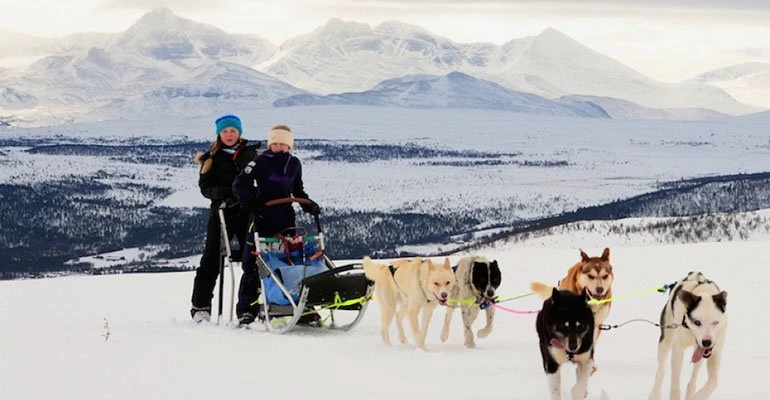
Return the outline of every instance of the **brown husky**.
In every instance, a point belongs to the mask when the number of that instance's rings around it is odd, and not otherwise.
[[[610,249],[606,247],[600,257],[589,257],[584,251],[580,250],[581,260],[569,269],[566,276],[559,283],[559,288],[580,295],[585,287],[586,293],[590,299],[598,300],[611,299],[612,295],[611,285],[614,279],[613,267],[610,263]],[[596,304],[590,302],[590,307],[594,315],[595,324],[594,347],[600,335],[600,326],[608,317],[612,301]],[[545,300],[550,297],[553,287],[539,282],[533,282],[530,286],[533,292]]]
[[[409,260],[397,260],[391,265],[376,263],[368,257],[363,258],[363,267],[367,278],[374,281],[376,296],[380,304],[382,321],[381,332],[383,342],[387,345],[391,346],[389,331],[390,325],[395,314],[399,340],[402,344],[406,344],[407,340],[403,330],[403,319],[407,314],[417,348],[426,349],[425,341],[428,328],[433,312],[438,305],[445,305],[449,295],[455,286],[456,280],[448,258],[445,258],[444,265],[437,265],[428,259],[416,258]],[[417,321],[422,310],[422,325]]]

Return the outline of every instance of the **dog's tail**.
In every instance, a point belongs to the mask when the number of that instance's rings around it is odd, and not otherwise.
[[[385,265],[374,262],[369,256],[365,256],[362,261],[363,268],[366,276],[369,280],[376,282],[376,279],[380,271],[387,267]]]
[[[530,285],[531,290],[537,295],[544,300],[550,298],[554,287],[540,282],[532,282]]]

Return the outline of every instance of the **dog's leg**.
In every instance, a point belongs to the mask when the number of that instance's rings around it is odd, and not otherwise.
[[[477,317],[479,310],[477,306],[473,305],[469,307],[463,307],[462,312],[463,321],[464,329],[464,344],[466,348],[475,348],[476,346],[474,339],[474,334],[472,330],[472,325]]]
[[[418,316],[421,308],[421,303],[410,302],[408,305],[407,315],[414,340],[417,347],[420,347],[419,336],[420,338],[420,328],[418,320]]]
[[[693,400],[704,400],[708,399],[717,387],[718,381],[718,375],[721,362],[721,357],[720,350],[723,343],[720,343],[718,348],[713,352],[707,363],[708,376],[706,384],[694,395]]]
[[[671,338],[669,334],[663,337],[658,346],[658,354],[657,358],[658,362],[653,388],[649,396],[649,400],[659,400],[661,397],[661,392],[662,384],[665,374],[665,367],[666,359],[670,350],[671,344]]]
[[[551,400],[561,400],[561,385],[560,372],[557,368],[556,372],[547,374],[549,387],[549,391]]]
[[[391,323],[393,319],[395,312],[395,307],[391,304],[385,304],[385,302],[381,300],[380,302],[381,306],[381,334],[383,342],[388,346],[392,346],[390,339],[389,331]]]
[[[598,326],[595,327],[594,336],[594,351],[595,351],[597,342],[600,335],[601,331]],[[598,367],[595,361],[594,361],[592,366],[591,375],[593,375],[598,369]],[[594,354],[595,357],[595,352]]]
[[[692,370],[691,376],[685,391],[685,400],[692,400],[694,395],[697,384],[697,379],[699,371],[703,363],[705,361],[701,360],[694,364]]]
[[[446,342],[448,338],[450,327],[451,322],[454,311],[454,307],[446,307],[446,312],[442,329],[440,337],[442,343]]]
[[[426,345],[426,339],[429,326],[435,306],[427,305],[422,308],[422,323],[420,328],[419,341],[418,347],[422,348],[423,350],[427,350]]]
[[[396,313],[396,322],[399,342],[405,345],[409,343],[406,337],[403,325],[403,321],[406,315],[407,311],[407,306],[402,303],[400,307]]]
[[[684,352],[684,348],[680,346],[674,345],[671,352],[671,383],[669,400],[679,400],[681,397],[681,376]]]
[[[593,361],[594,360],[590,359],[588,361],[577,363],[576,374],[577,377],[576,382],[571,391],[572,399],[575,400],[583,400],[587,398],[587,393],[588,379],[591,374]]]
[[[478,338],[487,338],[492,331],[493,327],[493,323],[495,311],[495,307],[490,305],[486,308],[485,312],[486,316],[486,326],[478,331]]]

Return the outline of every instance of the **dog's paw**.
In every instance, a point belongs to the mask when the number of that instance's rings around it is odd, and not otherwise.
[[[595,362],[594,361],[590,375],[592,376],[596,371],[597,373],[598,368]]]
[[[573,400],[583,400],[587,399],[588,395],[587,389],[582,385],[576,385],[572,388],[571,392],[571,396]]]
[[[442,332],[440,336],[440,339],[442,343],[445,343],[448,339],[448,332]]]
[[[485,328],[487,327],[480,329],[477,334],[478,337],[480,338],[484,338],[488,337],[491,332],[492,332],[492,328]]]
[[[476,345],[474,341],[472,340],[468,341],[465,341],[464,344],[466,348],[473,349],[471,348],[476,348]]]

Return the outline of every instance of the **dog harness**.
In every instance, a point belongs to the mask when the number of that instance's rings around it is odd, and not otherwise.
[[[395,279],[395,275],[396,269],[392,264],[387,266],[392,275],[393,276],[395,285],[396,285],[403,294],[404,292],[400,287]],[[432,300],[426,295],[424,290],[421,289],[426,299],[426,301],[430,303]],[[419,278],[421,274],[420,275],[418,270],[418,278]]]

